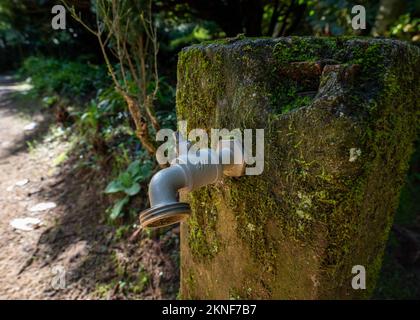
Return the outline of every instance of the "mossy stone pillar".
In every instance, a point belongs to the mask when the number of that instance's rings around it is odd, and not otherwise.
[[[292,37],[278,39],[232,40],[192,46],[180,52],[178,68],[177,109],[178,120],[187,120],[189,128],[265,129],[265,167],[262,175],[227,179],[186,196],[194,211],[181,228],[181,298],[208,299],[323,299],[364,298],[371,294],[381,267],[382,257],[416,134],[419,108],[419,48],[398,41],[377,39],[321,38]],[[352,268],[361,264],[366,270],[366,290],[352,289]]]

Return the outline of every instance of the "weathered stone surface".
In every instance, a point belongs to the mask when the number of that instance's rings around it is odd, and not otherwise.
[[[312,38],[266,39],[211,43],[189,47],[179,54],[177,104],[178,119],[188,120],[188,128],[265,128],[265,169],[262,175],[228,179],[216,185],[207,187],[189,196],[193,211],[191,218],[181,228],[181,294],[183,298],[257,298],[270,299],[362,298],[371,295],[380,268],[384,247],[393,218],[418,126],[419,76],[420,65],[419,48],[394,40]],[[364,265],[367,273],[367,290],[353,290],[351,284],[353,265]]]

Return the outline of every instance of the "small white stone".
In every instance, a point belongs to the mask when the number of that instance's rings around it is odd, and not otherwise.
[[[34,206],[30,208],[29,209],[30,212],[36,212],[43,211],[55,208],[56,207],[56,203],[52,202],[47,202],[43,203],[39,203]]]
[[[22,179],[24,180],[17,181],[15,184],[16,186],[21,187],[25,185],[29,182],[29,179]]]
[[[36,122],[32,122],[30,123],[23,128],[24,131],[31,131],[33,130],[37,127],[37,123]]]
[[[351,148],[349,151],[349,162],[353,162],[357,160],[361,155],[362,154],[361,149],[357,148]]]
[[[31,231],[38,227],[42,222],[40,219],[36,218],[27,217],[25,218],[21,218],[13,219],[10,223],[11,226],[15,229],[25,231]]]

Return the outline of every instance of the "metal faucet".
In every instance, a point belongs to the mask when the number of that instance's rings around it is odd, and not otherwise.
[[[241,141],[227,139],[219,141],[215,150],[208,148],[199,149],[195,152],[190,152],[191,144],[187,141],[181,141],[180,135],[176,135],[177,146],[182,142],[186,143],[186,152],[181,153],[180,148],[177,147],[177,157],[171,161],[170,167],[161,170],[154,175],[149,184],[149,192],[150,208],[145,210],[140,213],[140,226],[143,228],[147,227],[156,228],[163,227],[183,221],[190,215],[191,209],[188,203],[178,201],[178,191],[183,190],[190,192],[196,190],[204,186],[215,183],[223,178],[223,176],[231,176],[238,177],[244,175],[245,169],[244,155]]]

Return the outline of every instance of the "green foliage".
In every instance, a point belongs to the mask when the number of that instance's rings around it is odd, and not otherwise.
[[[126,224],[118,227],[115,232],[115,240],[120,240],[126,237],[126,236],[132,229],[132,225]]]
[[[77,117],[76,124],[78,130],[88,141],[88,143],[92,144],[99,136],[106,141],[111,140],[122,131],[127,134],[131,133],[127,124],[127,117],[125,109],[125,104],[121,96],[115,91],[113,87],[99,90],[96,98],[90,100],[82,110],[75,112],[75,116]]]
[[[420,18],[415,18],[411,17],[410,13],[407,13],[400,16],[399,18],[393,25],[390,29],[391,36],[406,40],[416,41],[420,41]]]
[[[352,28],[351,21],[353,15],[351,12],[352,7],[356,5],[363,5],[366,9],[366,20],[368,26],[372,26],[374,23],[376,15],[377,5],[376,1],[365,1],[343,0],[339,1],[333,0],[323,0],[312,3],[306,19],[309,23],[312,29],[312,32],[316,35],[331,35],[335,36],[346,35],[353,35],[358,33]]]
[[[152,171],[153,167],[153,163],[150,161],[142,163],[138,160],[134,160],[128,167],[124,172],[120,173],[118,177],[114,180],[109,183],[105,190],[105,193],[121,193],[125,195],[124,197],[116,202],[111,210],[110,215],[110,219],[113,220],[122,216],[122,211],[124,207],[129,201],[130,197],[137,195],[140,191],[141,187],[140,183],[146,181],[150,178]]]
[[[75,61],[65,61],[58,59],[39,57],[31,57],[26,59],[20,71],[21,75],[30,76],[33,86],[32,93],[38,96],[44,96],[43,102],[46,107],[51,108],[60,103],[66,98],[74,103],[76,99],[80,102],[70,110],[74,120],[73,131],[78,136],[77,143],[80,155],[79,165],[99,169],[105,156],[111,155],[113,160],[111,174],[118,176],[115,180],[110,182],[106,188],[105,193],[110,194],[118,194],[118,198],[109,210],[109,216],[111,220],[122,217],[125,209],[133,196],[137,195],[141,190],[141,184],[147,181],[150,177],[154,164],[149,157],[145,157],[137,139],[130,124],[130,119],[124,99],[111,85],[103,67],[99,67]],[[169,105],[173,103],[175,92],[173,87],[162,78],[160,91],[157,97],[157,103],[163,105]],[[158,111],[157,116],[165,127],[175,128],[176,117],[174,111]],[[132,83],[131,94],[139,94],[138,90],[131,79],[127,80]],[[126,167],[133,157],[138,159]],[[96,97],[87,99],[95,91]]]
[[[122,210],[125,205],[129,202],[129,197],[127,196],[122,199],[121,199],[116,202],[111,210],[110,215],[110,219],[113,220],[121,216]]]
[[[173,39],[171,40],[169,45],[171,49],[179,48],[194,43],[198,43],[204,41],[213,39],[213,35],[217,35],[218,30],[216,25],[213,23],[207,22],[209,23],[195,24],[191,23],[182,25],[182,29],[179,25],[176,32],[172,32]]]
[[[61,60],[52,58],[38,57],[32,57],[25,59],[19,73],[23,76],[30,76],[33,87],[33,91],[39,94],[45,94],[49,95],[58,94],[65,97],[72,98],[81,98],[101,87],[105,86],[108,78],[104,67],[81,62]]]

